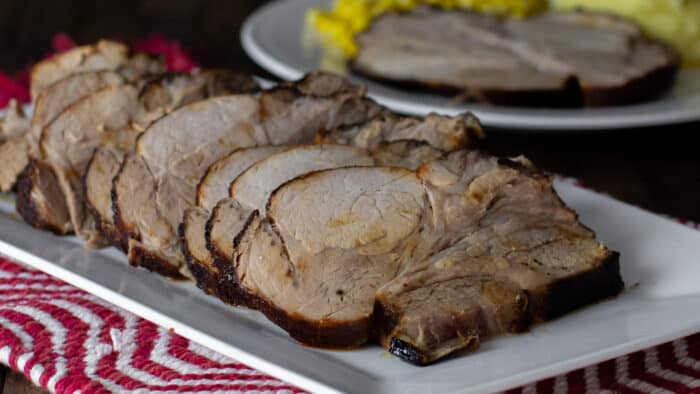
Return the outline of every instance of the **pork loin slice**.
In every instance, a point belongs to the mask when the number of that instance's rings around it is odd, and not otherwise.
[[[231,199],[222,199],[214,208],[204,234],[191,233],[191,236],[204,238],[212,257],[206,256],[200,262],[194,258],[190,259],[191,264],[199,265],[196,271],[201,273],[200,276],[194,275],[201,287],[211,287],[211,282],[220,278],[219,269],[211,264],[212,263],[230,270],[234,254],[233,240],[242,229],[248,216],[255,210],[264,210],[269,194],[286,181],[309,172],[346,166],[369,166],[375,162],[366,150],[352,147],[335,145],[310,145],[293,148],[287,148],[283,151],[256,162],[235,179],[231,186]],[[239,304],[236,287],[229,281],[224,281],[217,291],[225,302]],[[201,244],[202,240],[186,240],[188,244]],[[192,257],[205,255],[191,252]]]
[[[289,146],[281,145],[269,145],[256,147],[237,149],[229,155],[215,163],[209,168],[197,187],[197,205],[210,211],[220,200],[229,196],[230,183],[251,166],[259,161],[267,158],[272,155],[282,152],[290,148]]]
[[[116,72],[110,71],[93,71],[71,74],[51,84],[42,90],[34,100],[34,111],[31,122],[31,139],[35,154],[39,156],[38,145],[43,129],[69,106],[77,101],[109,86],[116,86],[125,83],[124,78]]]
[[[617,255],[596,241],[593,233],[578,221],[575,213],[565,206],[554,192],[551,179],[534,170],[526,161],[501,160],[475,152],[459,151],[425,165],[416,172],[391,168],[347,168],[324,171],[297,178],[278,188],[269,199],[266,217],[254,212],[237,240],[236,254],[231,273],[246,304],[261,310],[298,340],[318,346],[355,346],[366,342],[376,332],[381,343],[395,355],[418,364],[427,364],[458,350],[477,347],[480,341],[498,334],[522,331],[534,322],[550,319],[580,306],[618,293],[622,288]]]
[[[233,181],[230,186],[230,196],[234,198],[244,206],[252,210],[256,209],[264,211],[268,196],[281,184],[297,176],[316,171],[343,166],[370,166],[374,164],[374,160],[366,150],[350,146],[336,145],[309,145],[290,149],[271,156],[254,164]]]
[[[137,89],[131,85],[120,85],[105,88],[76,102],[62,113],[43,130],[41,141],[41,147],[48,163],[51,164],[62,188],[75,230],[78,236],[86,241],[89,246],[104,246],[107,242],[98,230],[93,217],[89,215],[85,207],[84,189],[81,184],[81,179],[94,152],[99,146],[111,146],[117,149],[125,150],[132,146],[138,133],[129,128],[129,123],[138,112]]]
[[[86,207],[96,222],[97,227],[102,234],[114,245],[126,252],[125,242],[121,237],[120,233],[114,224],[112,206],[112,181],[119,171],[124,160],[126,154],[123,150],[110,147],[105,147],[96,149],[91,159],[82,180],[82,184]]]
[[[139,242],[137,249],[128,248],[130,262],[170,276],[175,272],[186,272],[186,263],[178,244],[178,227],[182,220],[185,210],[196,203],[196,187],[210,166],[236,149],[266,143],[265,134],[260,125],[260,107],[257,99],[250,95],[231,95],[207,99],[183,106],[152,124],[139,138],[137,145],[138,157],[131,160],[138,165],[131,166],[127,159],[114,181],[112,198],[115,221],[124,237]]]
[[[390,142],[409,140],[424,142],[440,150],[447,152],[471,146],[476,140],[484,138],[484,133],[478,120],[473,114],[467,113],[452,117],[434,114],[430,114],[422,118],[404,117],[387,113],[372,119],[364,123],[331,130],[325,130],[315,136],[317,142],[325,143],[348,144],[369,149],[379,144]]]
[[[57,178],[50,165],[35,159],[31,159],[18,178],[16,201],[16,208],[18,212],[26,222],[36,228],[52,232],[59,235],[64,235],[72,232],[73,228],[68,209],[65,203],[65,199]]]
[[[418,7],[409,13],[388,13],[377,19],[370,28],[359,36],[360,51],[353,63],[354,69],[371,77],[419,86],[430,90],[460,94],[469,99],[507,105],[540,106],[596,106],[632,103],[651,99],[666,91],[672,84],[679,65],[679,56],[670,49],[645,37],[633,24],[601,14],[546,12],[525,19],[496,17],[479,13],[447,11],[424,7]]]
[[[268,90],[263,92],[260,98],[263,122],[270,143],[274,145],[285,144],[307,143],[312,141],[317,132],[365,122],[379,115],[384,110],[373,101],[365,97],[365,87],[356,87],[340,76],[321,72],[310,74],[300,81]]]
[[[215,217],[220,208],[214,209],[219,201],[228,197],[231,180],[235,179],[245,170],[258,161],[290,148],[286,146],[269,146],[263,146],[237,149],[229,155],[215,163],[209,168],[197,187],[197,207],[193,207],[185,211],[182,223],[179,228],[180,244],[189,269],[197,281],[198,286],[210,294],[217,294],[218,271],[214,264],[214,257],[207,247],[206,226],[213,208]],[[242,229],[240,228],[234,230],[217,226],[220,231],[231,231],[233,235]],[[212,219],[212,223],[218,223],[218,219]]]
[[[165,74],[148,80],[139,92],[138,112],[131,121],[130,127],[137,131],[143,129],[162,116],[186,104],[206,98],[230,94],[239,91],[244,92],[256,89],[257,85],[252,78],[244,74],[228,70],[212,70],[195,74]],[[126,243],[116,229],[113,219],[111,194],[112,182],[117,174],[123,160],[124,152],[110,147],[104,147],[95,151],[89,163],[83,178],[83,185],[87,206],[104,235],[114,244],[124,247]],[[127,152],[133,152],[134,146],[122,147]]]
[[[319,346],[346,347],[358,346],[370,339],[372,330],[371,321],[376,290],[392,279],[400,267],[400,256],[390,252],[403,244],[406,237],[419,230],[427,193],[414,173],[408,170],[382,167],[357,167],[318,172],[290,181],[276,191],[269,199],[268,219],[261,219],[257,210],[253,213],[238,240],[236,260],[233,270],[248,305],[260,310],[300,341]]]
[[[116,70],[128,60],[129,51],[126,45],[114,41],[102,40],[94,45],[81,46],[57,55],[36,64],[31,71],[31,94],[33,99],[38,98],[39,93],[47,87],[71,74],[82,72],[104,70]]]
[[[29,145],[24,137],[16,137],[5,142],[0,145],[0,160],[4,163],[0,167],[0,192],[7,192],[12,191],[17,181],[19,175],[25,168],[29,161]]]
[[[213,70],[205,70],[197,74],[179,73],[167,73],[152,78],[146,82],[139,93],[139,97],[144,115],[139,117],[138,124],[132,124],[133,128],[143,131],[154,121],[168,113],[184,105],[207,98],[240,93],[251,93],[260,90],[259,85],[250,75],[232,70],[224,69],[217,69]]]

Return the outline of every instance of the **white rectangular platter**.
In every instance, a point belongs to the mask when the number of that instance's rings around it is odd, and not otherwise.
[[[618,298],[593,305],[554,321],[536,327],[529,333],[486,341],[476,352],[450,358],[429,367],[417,367],[398,360],[374,345],[354,351],[325,351],[301,346],[257,312],[227,306],[199,291],[194,284],[171,282],[151,273],[128,266],[125,257],[113,249],[98,251],[86,251],[75,238],[62,238],[32,229],[17,218],[12,203],[0,201],[0,252],[61,279],[160,325],[174,329],[178,334],[279,378],[313,392],[420,393],[486,392],[503,390],[569,371],[700,331],[700,232],[656,215],[566,183],[558,182],[556,186],[563,199],[580,214],[581,220],[596,231],[599,237],[610,247],[621,252],[621,267],[627,288]]]

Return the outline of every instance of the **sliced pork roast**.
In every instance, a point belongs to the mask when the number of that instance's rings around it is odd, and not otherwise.
[[[426,7],[418,7],[409,13],[388,13],[378,18],[369,29],[358,36],[360,50],[352,66],[359,72],[372,77],[460,95],[468,99],[497,104],[531,106],[594,106],[617,105],[650,100],[664,93],[672,84],[680,64],[679,57],[673,50],[646,37],[635,24],[608,15],[585,13],[546,12],[527,18],[501,18],[481,13],[448,11]]]
[[[182,106],[198,100],[235,93],[255,91],[259,89],[258,85],[250,76],[231,70],[209,70],[194,74],[166,74],[147,80],[139,93],[137,114],[130,120],[130,128],[138,132],[144,129],[160,117]],[[101,232],[115,245],[124,248],[124,241],[114,225],[111,197],[112,182],[122,164],[125,153],[133,152],[133,145],[129,145],[126,150],[107,146],[100,147],[94,153],[88,165],[83,178],[84,197],[87,207],[94,217]]]
[[[59,235],[66,235],[74,231],[66,200],[60,187],[59,182],[51,166],[37,159],[31,159],[24,169],[17,184],[16,209],[26,222],[36,228],[52,232]]]
[[[43,129],[61,113],[72,104],[79,100],[107,87],[120,85],[125,83],[125,79],[117,73],[112,71],[94,71],[71,74],[53,83],[42,90],[34,100],[34,112],[31,121],[31,135],[30,140],[36,148],[33,153],[35,157],[41,155],[38,151],[38,145]]]
[[[563,204],[552,188],[551,179],[522,163],[485,156],[476,152],[458,151],[422,166],[417,172],[389,167],[347,168],[322,171],[296,178],[277,189],[268,200],[266,214],[256,211],[248,217],[244,231],[236,238],[235,264],[220,268],[240,286],[240,296],[247,305],[260,310],[297,339],[316,346],[356,347],[375,337],[393,354],[417,364],[427,364],[458,350],[475,348],[483,339],[502,333],[521,331],[534,322],[550,319],[579,306],[618,293],[622,288],[617,255],[597,242],[593,233],[577,221],[576,214]]]
[[[260,121],[260,107],[257,98],[251,95],[232,95],[212,98],[187,105],[154,122],[140,137],[137,146],[137,154],[127,158],[113,182],[112,199],[115,223],[128,240],[129,260],[132,264],[145,267],[169,276],[180,277],[187,273],[178,245],[177,229],[186,208],[193,205],[196,199],[196,186],[210,165],[237,148],[265,144],[267,140]]]
[[[84,197],[81,179],[94,151],[101,146],[112,146],[118,149],[129,149],[138,134],[129,128],[129,123],[138,111],[137,90],[132,84],[108,87],[78,101],[72,105],[45,128],[41,140],[41,149],[48,163],[52,165],[65,196],[75,231],[79,237],[86,240],[90,246],[100,246],[106,243],[99,232],[92,217],[87,212],[84,205]]]
[[[239,167],[235,163],[250,165],[248,160],[256,155],[266,153],[268,148],[254,148],[233,154],[220,165],[215,165],[200,184],[198,196],[200,206],[185,214],[180,233],[183,251],[199,286],[211,293],[217,293],[224,301],[236,304],[235,285],[230,281],[220,281],[217,264],[230,264],[233,257],[233,240],[244,224],[245,220],[253,209],[265,209],[255,203],[262,204],[266,201],[269,193],[282,183],[308,172],[348,165],[341,154],[331,160],[329,148],[306,146],[286,151],[257,162],[237,178]],[[321,131],[316,138],[317,142],[329,143],[335,140],[341,143],[367,148],[374,164],[396,166],[413,169],[442,155],[443,151],[423,142],[430,141],[440,147],[448,149],[460,148],[471,144],[482,132],[478,122],[470,115],[456,118],[442,117],[432,115],[421,120],[409,118],[403,119],[386,115],[355,126],[340,128],[330,132]],[[202,219],[215,201],[219,201],[205,225]],[[217,192],[207,193],[207,184],[217,185]],[[222,188],[231,183],[230,195],[234,198],[221,200],[230,194]],[[206,225],[206,240],[201,239],[201,228]],[[233,172],[221,171],[227,168],[234,168]],[[198,248],[205,245],[208,249]],[[442,133],[442,138],[435,137]]]
[[[36,101],[42,91],[54,83],[72,74],[94,71],[117,71],[131,81],[137,80],[146,75],[158,74],[165,71],[160,60],[151,58],[142,54],[138,54],[133,57],[129,57],[129,48],[125,45],[114,41],[102,40],[95,44],[77,47],[37,63],[32,69],[30,75],[31,92],[32,100]]]
[[[382,108],[364,96],[364,89],[352,88],[340,77],[323,73],[315,73],[298,82],[263,92],[259,95],[240,95],[202,101],[173,112],[152,125],[139,140],[137,151],[147,165],[137,167],[147,171],[139,179],[152,179],[155,189],[144,188],[138,193],[153,193],[155,210],[149,213],[148,217],[161,217],[169,224],[168,231],[162,232],[160,226],[151,226],[131,214],[137,208],[128,206],[132,198],[122,192],[132,190],[131,185],[135,180],[121,174],[113,181],[113,209],[115,213],[115,223],[123,227],[121,232],[129,237],[129,257],[132,264],[154,268],[160,260],[163,269],[155,269],[163,273],[179,272],[188,275],[185,259],[179,248],[176,234],[186,208],[194,206],[196,199],[196,188],[209,166],[239,148],[273,144],[291,144],[299,142],[312,142],[316,133],[323,129],[332,129],[365,122],[381,112]]]

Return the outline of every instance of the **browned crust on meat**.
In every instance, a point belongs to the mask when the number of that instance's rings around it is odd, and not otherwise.
[[[244,287],[239,285],[239,279],[236,269],[239,261],[219,268],[222,272],[222,281],[230,282],[229,289],[235,291],[235,296],[239,304],[262,312],[266,317],[286,331],[293,338],[301,343],[316,347],[335,349],[350,349],[359,347],[372,338],[372,319],[361,319],[349,321],[312,321],[298,315],[284,311],[260,296],[247,291]],[[259,212],[255,210],[249,217],[243,229],[234,240],[234,249],[238,248],[246,233],[251,230],[254,223],[258,223]]]
[[[680,57],[668,48],[669,53],[673,53],[674,58],[671,63],[663,67],[658,68],[647,74],[630,80],[624,85],[611,88],[581,88],[583,97],[583,105],[587,107],[597,107],[632,104],[651,101],[657,99],[667,92],[674,83],[680,67]]]
[[[542,287],[528,292],[528,317],[534,323],[542,322],[556,318],[579,308],[619,294],[625,287],[620,273],[619,252],[608,251],[602,260],[598,263],[594,269],[561,279]]]
[[[28,164],[19,176],[16,187],[16,209],[25,222],[37,229],[51,232],[57,235],[66,235],[72,233],[61,226],[55,223],[46,216],[48,213],[44,212],[44,208],[37,206],[31,195],[36,182],[35,178],[36,176],[37,166],[42,164],[31,158]],[[61,194],[60,198],[65,201],[65,197]],[[47,168],[53,175],[53,170],[48,167]]]
[[[140,235],[138,232],[126,225],[121,217],[121,213],[118,202],[118,197],[116,187],[127,161],[128,156],[125,157],[116,176],[112,181],[111,196],[114,223],[115,231],[110,238],[114,244],[120,249],[127,252],[129,248],[128,242],[130,238],[140,241],[141,240]]]
[[[572,75],[560,89],[524,90],[480,89],[466,89],[438,82],[421,81],[391,78],[384,75],[378,75],[360,66],[355,62],[351,62],[350,66],[352,70],[371,79],[422,93],[426,91],[482,103],[506,106],[563,108],[582,107],[599,107],[634,104],[651,101],[658,98],[667,92],[673,85],[681,65],[680,55],[667,45],[656,43],[670,55],[669,63],[637,78],[632,79],[623,85],[612,87],[583,87],[578,79]]]
[[[180,272],[178,268],[174,266],[166,259],[147,249],[136,243],[129,243],[128,257],[129,263],[133,266],[138,267],[142,267],[148,270],[169,278],[177,280],[187,280],[187,278]]]
[[[512,90],[476,88],[467,89],[435,81],[422,81],[392,78],[376,74],[360,66],[355,62],[351,62],[350,66],[353,71],[368,78],[400,88],[418,93],[431,92],[446,96],[456,97],[463,101],[506,106],[533,107],[569,108],[582,106],[581,91],[576,78],[570,78],[558,89],[544,89]]]
[[[353,349],[361,346],[371,339],[372,329],[372,319],[341,322],[332,321],[324,322],[309,321],[303,317],[292,314],[278,308],[260,297],[246,293],[246,305],[263,313],[266,317],[289,333],[290,336],[301,343],[316,347],[331,349]]]
[[[516,320],[508,332],[517,333],[527,331],[532,325],[554,319],[584,306],[618,295],[625,287],[620,274],[619,253],[610,251],[593,269],[554,282],[546,286],[526,292],[527,296],[527,307],[520,319]],[[420,366],[427,365],[436,360],[430,361],[429,356],[405,341],[391,337],[386,339],[385,344],[387,351],[406,361]],[[376,336],[380,337],[391,334],[400,318],[400,314],[377,300],[374,310],[374,316]]]
[[[178,231],[179,243],[189,269],[195,279],[197,286],[206,293],[211,295],[218,296],[217,288],[218,278],[218,273],[209,270],[206,265],[193,256],[190,251],[188,241],[186,235],[186,228],[187,222],[183,221],[178,227]]]
[[[87,169],[81,178],[81,186],[83,190],[85,205],[88,212],[94,218],[97,228],[101,233],[110,243],[126,253],[127,251],[124,247],[121,237],[117,228],[115,225],[105,220],[90,201],[87,189],[87,177],[91,170],[97,151],[96,149],[88,163]]]
[[[211,239],[211,234],[214,222],[218,212],[219,206],[217,205],[213,210],[209,219],[206,224],[205,231],[206,246],[212,255],[214,260],[214,264],[218,272],[212,270],[206,269],[207,273],[216,283],[216,292],[220,299],[226,303],[233,305],[246,305],[246,298],[235,275],[235,271],[234,262],[227,256],[221,253],[219,249],[215,247]],[[243,234],[257,216],[259,212],[255,211],[248,217],[241,232],[231,239],[235,250],[238,246]]]

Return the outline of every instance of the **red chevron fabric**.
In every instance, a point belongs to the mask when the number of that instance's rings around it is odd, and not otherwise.
[[[38,271],[28,269],[0,257],[0,362],[22,373],[36,384],[56,393],[99,393],[133,391],[212,393],[216,392],[271,393],[295,393],[301,390],[211,351],[121,309]],[[508,393],[596,393],[604,391],[630,393],[663,392],[700,393],[700,333],[685,338],[513,390]]]

